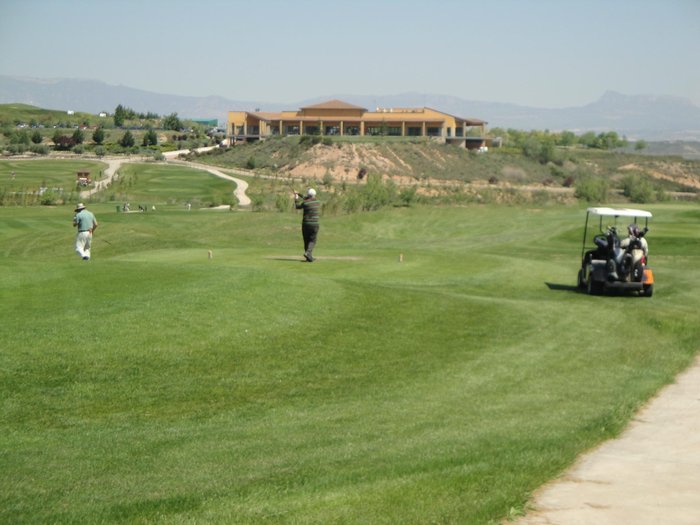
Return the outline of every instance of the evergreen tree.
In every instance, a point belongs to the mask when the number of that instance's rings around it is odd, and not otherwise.
[[[105,139],[105,133],[103,128],[99,126],[93,133],[92,138],[95,143],[99,145],[103,144],[103,143]]]
[[[124,125],[124,123],[126,116],[126,110],[120,103],[116,108],[114,114],[114,124],[116,127],[120,127]]]
[[[135,145],[135,141],[134,137],[128,129],[125,134],[123,136],[119,143],[122,147],[127,148],[133,147]]]
[[[84,141],[84,134],[82,130],[78,129],[76,129],[73,134],[72,137],[74,144],[82,144]]]
[[[143,146],[153,146],[157,145],[158,141],[156,132],[152,129],[150,127],[147,132],[145,134],[143,138]]]

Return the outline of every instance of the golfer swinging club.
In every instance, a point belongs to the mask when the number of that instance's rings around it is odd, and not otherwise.
[[[294,191],[295,203],[296,209],[303,209],[302,232],[304,243],[304,257],[307,262],[312,262],[315,260],[313,256],[313,250],[315,246],[318,232],[321,207],[321,202],[316,197],[316,192],[313,188],[309,188],[305,197],[302,199],[300,194]]]
[[[75,243],[75,250],[80,257],[86,261],[90,261],[90,255],[92,235],[93,231],[97,228],[98,224],[94,214],[88,210],[84,204],[80,203],[75,210],[76,214],[73,218],[73,226],[77,227],[78,231]]]

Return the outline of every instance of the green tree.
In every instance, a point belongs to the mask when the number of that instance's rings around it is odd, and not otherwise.
[[[646,148],[647,148],[647,142],[643,140],[637,140],[635,143],[635,150],[640,151]]]
[[[135,144],[135,139],[132,133],[128,130],[127,130],[119,142],[120,145],[125,148],[129,148],[134,146]]]
[[[126,110],[120,103],[115,109],[114,115],[113,120],[114,118],[114,124],[117,128],[123,126],[126,118]]]
[[[576,144],[578,139],[574,133],[570,131],[563,131],[559,136],[558,145],[565,146],[572,146]]]
[[[35,144],[41,144],[41,143],[43,139],[41,133],[37,130],[36,130],[32,133],[31,137],[31,141]]]
[[[72,137],[74,144],[82,144],[84,141],[84,134],[82,130],[80,129],[76,129],[73,134]]]
[[[95,143],[99,145],[102,145],[106,137],[105,136],[105,132],[103,128],[102,127],[98,127],[93,133],[92,138]]]
[[[158,141],[156,132],[151,128],[149,128],[147,132],[144,135],[142,145],[145,146],[153,146],[157,145]]]
[[[624,146],[625,142],[615,131],[609,131],[611,132],[602,133],[598,134],[594,139],[591,147],[597,148],[606,150]]]
[[[11,136],[10,141],[11,144],[17,144],[30,145],[30,138],[28,134],[25,130],[21,130],[16,132]]]
[[[176,113],[172,113],[164,118],[163,123],[163,128],[167,130],[173,130],[178,131],[184,128],[182,124]]]
[[[594,132],[589,132],[585,133],[579,137],[579,143],[584,145],[590,148],[596,147],[597,142],[597,138]]]

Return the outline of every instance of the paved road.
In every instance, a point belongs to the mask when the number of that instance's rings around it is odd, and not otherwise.
[[[700,525],[700,356],[692,366],[678,377],[675,383],[666,387],[638,413],[634,420],[618,439],[611,440],[580,458],[576,465],[559,479],[544,487],[535,495],[533,511],[517,521],[508,523],[518,525]]]

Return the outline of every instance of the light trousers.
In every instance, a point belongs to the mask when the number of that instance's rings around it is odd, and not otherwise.
[[[77,234],[75,245],[75,250],[81,258],[90,257],[91,241],[92,237],[92,233],[89,231],[82,231]]]

